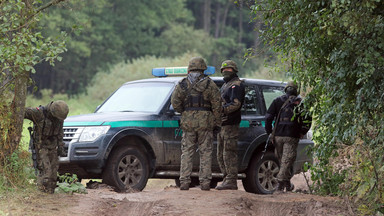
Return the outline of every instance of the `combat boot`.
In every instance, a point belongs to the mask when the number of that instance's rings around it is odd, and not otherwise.
[[[285,183],[284,181],[278,181],[278,184],[276,190],[272,193],[275,194],[280,194],[284,193]]]
[[[210,189],[210,183],[209,182],[207,183],[202,183],[200,184],[201,190],[209,191]]]
[[[237,185],[237,181],[235,180],[228,180],[224,181],[221,185],[219,185],[214,189],[221,190],[236,190],[238,189]]]
[[[189,183],[181,183],[180,188],[180,190],[189,190]]]

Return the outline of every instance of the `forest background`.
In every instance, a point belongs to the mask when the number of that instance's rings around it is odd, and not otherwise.
[[[42,32],[44,36],[55,38],[63,31],[69,32],[66,42],[67,51],[60,55],[63,60],[52,66],[46,61],[35,66],[36,72],[33,76],[34,84],[37,90],[33,93],[38,96],[41,89],[51,89],[53,94],[60,93],[68,94],[72,96],[81,93],[87,93],[87,89],[98,72],[108,72],[117,64],[128,64],[135,60],[150,57],[173,58],[191,52],[204,57],[210,65],[218,67],[223,60],[232,59],[238,63],[242,76],[254,76],[263,68],[264,58],[271,53],[267,52],[245,62],[244,56],[250,48],[260,48],[264,46],[260,39],[258,29],[262,28],[262,20],[251,20],[250,2],[242,1],[237,2],[225,0],[167,0],[163,1],[157,0],[132,1],[118,0],[96,0],[88,1],[73,0],[64,2],[58,6],[50,9],[41,21],[43,28]],[[134,69],[140,71],[144,77],[151,77],[151,71],[139,67]],[[158,64],[157,67],[171,66]],[[126,73],[133,73],[136,71],[126,71]],[[262,77],[267,78],[265,71]],[[181,64],[186,65],[188,61]]]

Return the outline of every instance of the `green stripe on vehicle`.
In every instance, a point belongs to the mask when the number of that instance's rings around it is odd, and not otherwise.
[[[240,123],[240,127],[249,127],[250,125],[248,120],[242,120]]]
[[[179,127],[179,125],[178,121],[163,121],[163,127]]]
[[[240,127],[246,127],[244,128],[250,127],[250,124],[248,120],[242,120],[240,124]],[[265,127],[265,121],[261,121],[262,128],[263,127]]]
[[[63,126],[65,127],[80,126],[99,126],[103,124],[103,122],[64,122]]]
[[[163,127],[162,122],[163,121],[120,121],[118,122],[106,122],[102,125],[110,125],[112,128],[117,127],[148,127],[159,128]]]
[[[114,128],[115,127],[154,127],[159,128],[164,127],[166,128],[179,127],[179,125],[178,121],[172,120],[168,121],[129,121],[109,122],[105,122],[103,125],[103,122],[64,122],[64,127],[81,126],[92,126],[109,125]],[[249,121],[247,120],[242,120],[240,124],[240,127],[244,127],[246,128],[250,126]],[[265,121],[260,122],[264,128],[265,126]]]
[[[64,126],[66,127],[83,126],[91,126],[110,125],[112,128],[117,127],[149,127],[158,128],[167,127],[165,128],[174,127],[179,127],[179,122],[174,120],[174,121],[168,120],[170,121],[126,121],[108,122],[102,123],[104,122],[64,122]]]

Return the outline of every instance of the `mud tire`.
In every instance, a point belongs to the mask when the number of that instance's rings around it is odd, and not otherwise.
[[[261,160],[261,154],[256,155],[252,159],[250,165],[246,173],[246,178],[242,180],[244,188],[247,192],[262,194],[272,194],[275,190],[277,186],[277,180],[276,178],[279,171],[279,163],[273,152],[267,152]]]
[[[144,189],[147,183],[149,176],[149,164],[148,160],[145,155],[139,150],[133,147],[123,147],[114,150],[109,157],[108,161],[103,173],[103,182],[114,187],[119,190],[124,191],[128,186],[134,189],[140,191]]]

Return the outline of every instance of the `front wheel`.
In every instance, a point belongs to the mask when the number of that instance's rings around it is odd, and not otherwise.
[[[246,178],[242,180],[244,188],[247,192],[257,193],[262,194],[270,194],[274,192],[276,188],[278,183],[277,179],[277,175],[279,171],[279,165],[278,160],[272,152],[267,152],[261,160],[262,153],[253,157],[250,164],[246,174]]]
[[[106,166],[103,173],[103,182],[116,188],[120,190],[124,190],[128,187],[138,190],[143,190],[147,183],[149,176],[149,164],[147,159],[143,153],[139,150],[135,148],[131,147],[124,147],[117,149],[110,155]]]

